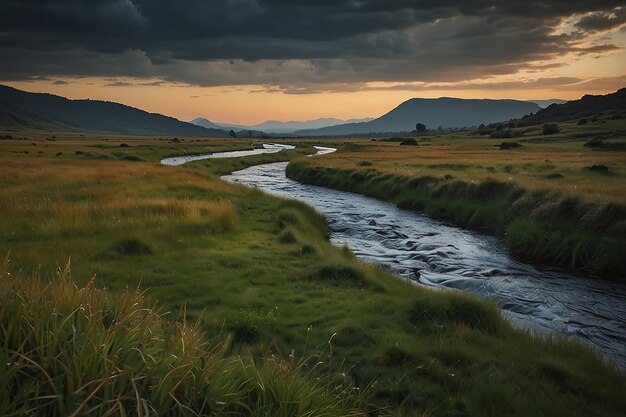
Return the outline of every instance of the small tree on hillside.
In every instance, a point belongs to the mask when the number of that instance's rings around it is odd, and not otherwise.
[[[417,123],[415,127],[415,131],[418,132],[425,132],[426,130],[426,126],[422,123]]]
[[[560,130],[557,124],[547,124],[549,123],[545,124],[544,123],[542,131],[544,135],[559,133]]]
[[[230,137],[234,137],[233,138],[237,137],[235,132],[234,130],[230,130],[229,133]]]

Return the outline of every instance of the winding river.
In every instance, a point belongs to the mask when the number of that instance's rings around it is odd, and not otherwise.
[[[357,257],[424,286],[460,290],[495,299],[505,315],[514,325],[545,334],[560,334],[579,339],[599,351],[622,369],[626,369],[626,286],[618,283],[578,276],[560,271],[536,267],[514,259],[496,238],[469,231],[440,222],[421,214],[399,208],[393,204],[352,193],[304,184],[285,178],[286,161],[254,166],[223,176],[224,180],[256,187],[271,194],[301,200],[312,206],[326,217],[331,233],[331,243],[338,245],[347,244]],[[318,154],[333,152],[332,148],[318,147]]]
[[[241,150],[237,151],[219,152],[206,154],[186,155],[162,159],[160,164],[172,166],[178,166],[189,162],[201,160],[227,158],[242,157],[263,154],[281,152],[279,151],[290,149],[295,149],[295,146],[283,144],[263,144],[261,148]]]

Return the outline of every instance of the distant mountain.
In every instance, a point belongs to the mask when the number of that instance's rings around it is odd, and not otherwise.
[[[216,122],[216,124],[220,126],[224,129],[227,129],[237,131],[235,132],[240,131],[248,129],[248,126],[244,125],[231,124],[229,123]]]
[[[209,129],[218,129],[223,130],[226,128],[225,127],[214,123],[204,118],[198,118],[191,120],[189,123]]]
[[[344,120],[333,118],[322,118],[305,121],[285,121],[287,122],[272,120],[254,125],[241,125],[225,123],[213,123],[203,118],[196,118],[190,122],[201,126],[208,127],[204,122],[205,121],[219,128],[228,129],[232,129],[236,131],[245,130],[262,131],[267,133],[280,134],[287,134],[292,133],[297,130],[308,129],[314,129],[343,124],[348,123],[361,122],[365,122],[373,120],[372,118],[356,119]]]
[[[372,118],[357,120],[359,119],[344,120],[333,118],[319,118],[314,120],[304,121],[289,121],[285,122],[272,120],[256,125],[247,127],[253,129],[260,130],[271,133],[292,133],[295,131],[305,129],[314,129],[337,125],[354,122],[360,122],[372,120]]]
[[[578,100],[572,100],[562,104],[553,104],[537,112],[533,115],[522,118],[528,124],[570,120],[578,118],[588,117],[602,112],[613,111],[622,111],[626,110],[626,88],[622,88],[613,93],[605,95],[586,95]]]
[[[528,102],[537,104],[540,108],[545,108],[553,104],[562,104],[567,102],[567,100],[557,99],[548,99],[546,100],[527,100]]]
[[[429,129],[444,128],[455,128],[475,126],[516,118],[540,110],[538,104],[515,100],[487,100],[446,98],[428,99],[414,98],[404,102],[394,109],[382,116],[369,122],[351,123],[311,130],[299,130],[294,133],[301,135],[321,135],[326,136],[356,134],[378,133],[412,131],[417,123],[424,123]]]
[[[72,100],[51,94],[33,93],[22,91],[11,87],[0,85],[0,127],[11,129],[41,129],[57,131],[77,131],[120,134],[147,135],[213,137],[228,137],[228,131],[213,129],[208,129],[178,120],[174,118],[145,111],[117,103],[92,100]]]

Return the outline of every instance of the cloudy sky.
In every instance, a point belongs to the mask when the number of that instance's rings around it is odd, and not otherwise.
[[[379,116],[406,99],[416,97],[517,98],[522,99],[577,98],[586,93],[601,94],[626,86],[626,8],[623,1],[598,0],[512,1],[466,0],[95,0],[0,0],[0,82],[30,91],[49,92],[73,98],[90,98],[116,101],[187,120],[199,116],[222,122],[254,123],[269,119],[287,120],[326,117],[345,118]]]

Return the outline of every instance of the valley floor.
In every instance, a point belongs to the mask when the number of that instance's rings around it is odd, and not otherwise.
[[[280,401],[295,401],[286,393],[296,374],[310,381],[323,381],[324,396],[340,398],[329,415],[356,414],[508,416],[622,415],[625,405],[626,377],[583,346],[560,338],[541,339],[514,329],[501,317],[495,305],[460,293],[428,291],[358,261],[347,248],[332,247],[323,217],[302,203],[271,197],[257,190],[222,182],[218,175],[247,165],[290,159],[312,152],[312,143],[303,142],[296,150],[235,160],[205,160],[181,167],[159,166],[159,159],[177,154],[248,148],[250,144],[235,140],[216,140],[64,135],[8,132],[11,138],[0,141],[0,253],[10,254],[11,266],[2,270],[19,278],[1,293],[3,307],[20,298],[9,294],[30,294],[18,284],[33,279],[50,280],[58,266],[71,261],[73,277],[82,286],[95,276],[94,286],[108,290],[93,297],[101,297],[140,287],[171,312],[166,318],[184,314],[186,320],[200,319],[199,337],[218,339],[222,350],[248,364],[274,360],[281,365],[268,374],[277,392],[269,396],[275,415],[294,415],[318,406],[316,415],[324,415],[328,404],[308,403],[295,412]],[[51,416],[87,407],[102,415],[107,398],[92,391],[102,383],[103,392],[115,391],[117,380],[79,381],[73,390],[65,389],[86,360],[95,360],[76,351],[66,359],[77,366],[54,365],[59,357],[44,346],[23,347],[21,340],[38,341],[14,337],[11,310],[3,309],[1,318],[0,347],[2,357],[25,368],[2,381],[8,393],[31,386],[40,398],[65,393],[64,408],[48,401],[43,409]],[[127,362],[130,372],[136,372],[134,395],[156,409],[158,385],[140,372],[153,372]],[[242,414],[261,415],[255,391],[242,384]],[[79,295],[68,298],[70,310],[86,305]],[[26,318],[50,317],[27,313],[35,304],[18,305]],[[3,400],[6,412],[18,409],[13,396]],[[69,340],[79,339],[89,332],[79,325]],[[321,164],[347,156],[341,153],[314,161]],[[362,151],[366,144],[348,144],[346,150]],[[107,362],[109,353],[96,349],[94,355]],[[103,312],[108,303],[91,299],[94,305]],[[140,408],[129,408],[126,415],[141,415]],[[255,372],[247,365],[234,372]],[[191,414],[180,407],[173,415]],[[31,369],[43,369],[48,377]],[[109,324],[98,331],[111,331]],[[125,345],[130,353],[136,345]]]

